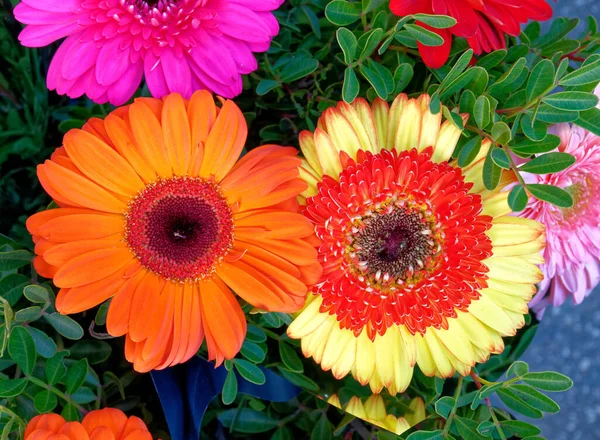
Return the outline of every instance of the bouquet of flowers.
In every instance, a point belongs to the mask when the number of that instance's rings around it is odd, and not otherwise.
[[[37,440],[264,439],[541,439],[541,429],[529,420],[560,411],[549,393],[569,390],[573,381],[559,372],[530,370],[522,358],[548,305],[582,301],[600,281],[600,32],[593,16],[586,21],[555,17],[547,0],[4,0],[0,28],[0,205],[0,439]]]

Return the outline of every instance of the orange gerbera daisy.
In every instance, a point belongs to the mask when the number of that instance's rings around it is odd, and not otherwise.
[[[26,428],[24,440],[152,440],[152,436],[144,423],[140,418],[133,416],[128,418],[121,410],[110,408],[95,410],[88,413],[81,422],[67,422],[62,416],[52,413],[39,415],[31,419]]]
[[[303,305],[307,288],[320,277],[311,223],[300,214],[296,196],[308,187],[299,177],[300,160],[295,149],[269,145],[256,148],[236,163],[247,137],[247,127],[241,111],[232,101],[224,100],[219,108],[208,91],[195,92],[189,102],[176,93],[163,99],[139,98],[134,104],[114,110],[105,120],[92,119],[80,130],[71,130],[65,135],[64,144],[37,171],[42,185],[61,208],[36,213],[26,222],[36,244],[34,266],[42,276],[52,278],[60,289],[55,306],[62,313],[78,313],[112,298],[107,317],[107,331],[114,336],[126,336],[125,355],[137,371],[160,369],[183,362],[195,354],[206,336],[209,358],[218,364],[238,353],[246,333],[245,317],[231,289],[255,307],[269,311],[294,312]]]

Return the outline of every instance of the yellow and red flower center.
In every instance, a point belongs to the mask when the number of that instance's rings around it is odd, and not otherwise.
[[[492,254],[492,243],[485,233],[491,226],[491,217],[483,215],[480,195],[468,193],[472,185],[465,181],[460,170],[446,163],[438,164],[431,160],[433,150],[429,148],[419,154],[416,150],[400,152],[383,150],[379,155],[360,151],[356,160],[344,158],[344,168],[337,180],[325,175],[316,195],[308,199],[305,214],[315,225],[316,234],[322,240],[318,255],[325,271],[315,291],[323,298],[321,311],[335,315],[341,327],[351,330],[358,336],[364,329],[372,340],[392,325],[404,325],[412,334],[425,332],[428,327],[442,328],[447,326],[447,318],[455,317],[458,310],[466,310],[472,300],[478,298],[480,289],[486,287],[488,267],[482,262]]]
[[[232,247],[234,235],[234,224],[231,209],[214,182],[198,178],[175,177],[170,179],[160,180],[149,185],[131,201],[126,217],[126,238],[130,248],[145,268],[168,279],[181,282],[202,279],[213,274],[216,267]]]

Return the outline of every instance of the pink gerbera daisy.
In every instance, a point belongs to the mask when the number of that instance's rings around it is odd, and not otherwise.
[[[545,265],[540,266],[546,276],[539,286],[539,290],[529,306],[541,317],[546,307],[551,304],[556,306],[561,304],[571,295],[575,304],[581,303],[600,281],[600,137],[574,125],[560,124],[549,130],[562,139],[558,149],[576,156],[576,163],[564,171],[547,175],[538,175],[523,173],[527,183],[538,183],[555,185],[568,191],[574,199],[574,206],[565,210],[543,201],[533,200],[520,216],[536,219],[546,226],[547,245],[544,252]],[[600,86],[595,93],[600,92]]]
[[[54,56],[49,69],[47,81],[48,88],[73,98],[86,95],[97,103],[123,104],[131,97],[145,75],[150,92],[157,98],[176,91],[187,98],[197,89],[208,89],[229,99],[242,91],[241,75],[254,71],[258,65],[252,52],[265,52],[279,29],[278,23],[271,12],[282,4],[284,0],[24,0],[13,10],[18,21],[28,25],[19,36],[20,41],[27,47],[42,47],[62,38],[67,37]]]

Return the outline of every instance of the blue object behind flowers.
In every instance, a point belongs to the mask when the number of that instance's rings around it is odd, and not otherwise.
[[[184,364],[159,371],[153,371],[151,375],[162,405],[169,428],[173,440],[198,440],[204,414],[209,404],[215,396],[220,394],[228,371],[222,366],[215,369],[213,364],[195,356]],[[237,375],[238,387],[238,393],[244,393],[267,401],[284,402],[292,399],[300,392],[299,388],[266,368],[261,368],[266,376],[266,381],[264,385],[258,385],[251,383]]]

